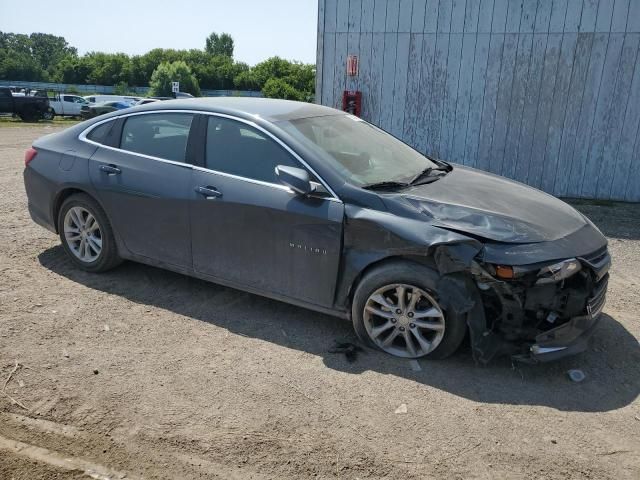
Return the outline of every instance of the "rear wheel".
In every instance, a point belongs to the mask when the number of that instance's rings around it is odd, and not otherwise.
[[[23,122],[34,122],[38,120],[39,119],[39,115],[38,114],[35,110],[31,109],[28,109],[23,112],[19,114],[19,116]]]
[[[84,270],[92,272],[100,272],[108,270],[122,262],[117,253],[117,249],[111,225],[106,215],[98,203],[86,194],[76,194],[67,198],[63,203],[60,209],[58,221],[58,230],[64,249],[75,264]]]
[[[379,267],[365,275],[357,287],[352,304],[352,317],[355,331],[359,338],[367,344],[398,357],[411,358],[427,357],[437,359],[446,357],[455,352],[464,338],[466,331],[466,320],[453,312],[448,312],[443,309],[438,300],[437,287],[438,275],[435,271],[414,262],[400,261]]]
[[[42,116],[43,119],[46,120],[53,120],[55,115],[55,112],[52,108],[52,110],[44,112]]]

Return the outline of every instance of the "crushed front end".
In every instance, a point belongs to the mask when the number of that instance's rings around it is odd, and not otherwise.
[[[472,272],[484,310],[484,328],[482,332],[470,325],[474,355],[481,361],[486,362],[498,354],[511,354],[517,360],[528,362],[544,362],[579,353],[587,348],[589,339],[595,329],[605,303],[609,269],[611,261],[606,245],[588,254],[557,261],[550,261],[519,266],[474,262]]]

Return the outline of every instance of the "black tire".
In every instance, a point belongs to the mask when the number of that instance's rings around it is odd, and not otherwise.
[[[31,110],[28,110],[18,115],[19,116],[23,122],[36,122],[38,119],[37,113]]]
[[[42,114],[42,118],[45,120],[50,121],[48,120],[53,120],[55,116],[55,112],[52,108],[50,111],[47,111]]]
[[[360,340],[365,344],[371,347],[384,350],[373,341],[368,332],[365,323],[365,307],[370,296],[383,287],[395,284],[404,284],[414,286],[424,291],[436,301],[443,315],[444,320],[444,334],[435,348],[427,354],[407,357],[412,358],[443,359],[453,354],[461,344],[465,336],[467,329],[465,316],[446,310],[439,305],[437,288],[439,277],[438,273],[427,267],[414,262],[402,260],[384,264],[368,272],[361,280],[357,286],[352,300],[352,320],[355,332]]]
[[[65,199],[60,208],[58,218],[58,230],[62,245],[68,255],[75,265],[84,270],[90,272],[103,272],[111,269],[119,265],[122,261],[117,252],[117,247],[112,228],[107,216],[101,206],[92,198],[86,194],[81,193],[74,194]],[[83,261],[74,254],[65,236],[64,223],[67,212],[74,207],[80,207],[88,211],[96,220],[98,224],[102,243],[102,248],[96,259],[92,261]]]

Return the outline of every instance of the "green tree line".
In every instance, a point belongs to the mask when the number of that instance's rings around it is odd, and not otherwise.
[[[121,53],[90,52],[82,55],[62,37],[44,33],[20,34],[0,32],[0,79],[13,80],[84,84],[115,85],[119,91],[125,91],[131,87],[150,85],[156,95],[166,95],[167,83],[173,79],[181,82],[181,90],[198,95],[201,89],[232,89],[262,91],[265,96],[307,101],[312,101],[315,88],[315,66],[294,61],[289,61],[275,56],[253,66],[233,59],[234,44],[231,35],[213,33],[206,39],[204,49],[179,50],[156,48],[142,55],[129,55]],[[172,74],[178,78],[170,78]]]

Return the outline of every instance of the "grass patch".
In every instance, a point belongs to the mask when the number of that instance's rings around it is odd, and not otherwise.
[[[4,116],[0,116],[0,127],[38,126],[49,125],[66,127],[75,125],[81,121],[77,119],[68,117],[60,117],[56,116],[52,121],[41,120],[32,122],[24,122],[18,117]]]

